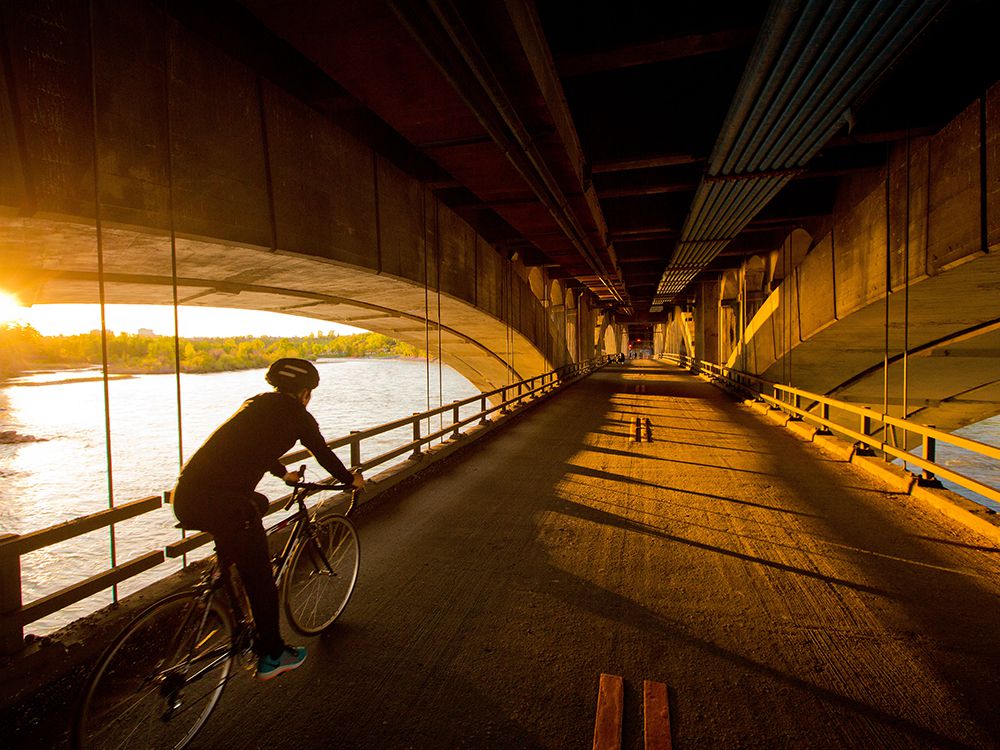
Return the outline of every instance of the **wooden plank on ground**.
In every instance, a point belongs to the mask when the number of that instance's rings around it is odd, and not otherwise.
[[[644,685],[644,728],[645,750],[668,750],[672,748],[669,716],[668,695],[666,684],[645,680]]]
[[[621,750],[621,733],[623,706],[623,677],[601,673],[600,678],[594,731],[593,750]]]

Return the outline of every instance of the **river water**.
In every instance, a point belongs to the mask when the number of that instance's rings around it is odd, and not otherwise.
[[[0,533],[26,533],[109,507],[104,387],[98,370],[31,374],[0,387]],[[322,381],[309,406],[328,440],[426,410],[430,390],[430,407],[478,394],[478,390],[452,369],[432,363],[429,373],[424,360],[342,359],[317,362]],[[181,461],[178,437],[177,380],[173,374],[126,377],[109,381],[109,417],[111,428],[111,486],[117,504],[161,493],[173,486]],[[186,458],[249,396],[268,389],[261,369],[180,376],[183,449]],[[110,567],[110,530],[102,529],[21,557],[23,602],[29,603]],[[170,506],[118,524],[115,531],[116,563],[121,564],[180,538]],[[108,591],[27,626],[26,632],[45,634],[112,601]],[[362,443],[362,460],[367,460],[413,438],[411,425]],[[171,560],[118,586],[120,597],[178,568],[181,563]],[[259,488],[272,499],[287,493],[281,482],[268,475]],[[423,435],[440,427],[438,417],[423,426]],[[347,448],[336,451],[345,464],[350,464]],[[196,558],[212,551],[209,545],[193,554]],[[462,419],[479,408],[461,414]]]
[[[0,387],[0,532],[25,533],[108,508],[109,487],[103,384],[96,370],[33,374]],[[142,375],[109,381],[113,494],[117,504],[159,493],[173,486],[181,461],[178,439],[177,381],[174,375]],[[318,363],[322,381],[309,406],[328,440],[428,409],[428,370],[423,360],[342,359]],[[187,457],[246,397],[267,389],[261,370],[180,376],[183,451]],[[110,532],[105,528],[22,557],[22,587],[26,604],[110,567]],[[116,525],[116,562],[120,564],[180,538],[168,506]],[[940,444],[937,460],[956,471],[1000,487],[1000,466],[996,461]],[[430,366],[430,407],[478,394],[470,383],[447,367]],[[45,634],[112,601],[108,591],[28,626],[27,632]],[[411,425],[362,444],[363,461],[408,441],[412,436]],[[1000,446],[1000,416],[960,430],[960,435]],[[178,568],[179,561],[171,561],[119,585],[119,595],[125,595]],[[267,476],[260,489],[272,499],[286,493],[280,481]],[[951,484],[947,486],[1000,512],[999,505]],[[437,420],[423,427],[423,435],[443,425]],[[194,558],[210,553],[209,545],[194,553]],[[337,452],[349,464],[346,448]]]

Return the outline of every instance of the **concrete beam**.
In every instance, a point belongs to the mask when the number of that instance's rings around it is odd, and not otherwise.
[[[478,386],[492,389],[512,376],[530,376],[571,361],[564,330],[553,330],[540,299],[530,291],[525,266],[501,253],[426,188],[313,109],[146,3],[95,4],[92,25],[85,6],[62,5],[5,9],[6,46],[0,78],[0,158],[0,267],[5,285],[30,303],[97,301],[99,250],[108,302],[170,303],[175,264],[179,297],[193,304],[282,311],[359,325],[425,348],[424,327],[442,332],[444,359]]]

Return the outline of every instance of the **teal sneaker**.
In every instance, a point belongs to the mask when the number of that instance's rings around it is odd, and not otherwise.
[[[276,659],[269,656],[261,656],[258,661],[256,679],[263,681],[271,679],[281,674],[295,669],[303,663],[307,654],[306,647],[286,646]]]

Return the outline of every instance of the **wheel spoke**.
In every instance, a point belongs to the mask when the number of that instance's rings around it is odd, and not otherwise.
[[[214,600],[204,601],[192,591],[167,598],[150,607],[126,628],[101,659],[88,681],[84,699],[74,727],[74,746],[82,748],[180,748],[187,744],[204,723],[218,700],[228,678],[232,660],[232,627],[228,613]]]
[[[339,516],[333,516],[316,523],[293,552],[283,586],[286,612],[293,627],[303,634],[312,635],[320,632],[331,624],[345,607],[353,590],[359,565],[359,551],[357,534],[350,522]]]

